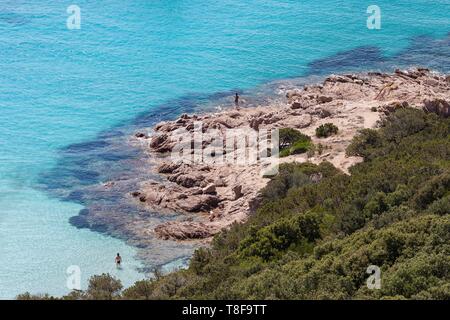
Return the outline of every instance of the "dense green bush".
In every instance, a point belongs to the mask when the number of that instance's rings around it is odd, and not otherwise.
[[[323,218],[323,214],[312,212],[308,212],[303,215],[299,215],[292,218],[287,218],[281,219],[270,225],[262,228],[243,239],[240,247],[240,251],[243,256],[256,256],[262,258],[265,262],[275,257],[282,252],[297,245],[308,246],[308,244],[313,243],[322,236],[320,228]]]
[[[123,287],[120,280],[117,279],[108,274],[103,274],[101,275],[96,275],[91,277],[89,281],[89,285],[86,294],[89,299],[98,300],[110,300],[119,296],[120,292]]]
[[[322,125],[321,125],[318,127],[317,127],[315,132],[317,137],[321,138],[325,138],[338,133],[338,127],[332,123],[326,123]]]
[[[313,145],[310,137],[304,134],[297,130],[290,128],[283,128],[279,130],[279,146],[280,154],[279,152],[280,157],[284,157],[295,154],[299,154],[304,153],[311,149]]]

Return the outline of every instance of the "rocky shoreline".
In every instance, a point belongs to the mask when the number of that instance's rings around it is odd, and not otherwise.
[[[325,79],[323,83],[286,91],[286,102],[253,108],[233,108],[221,112],[203,115],[183,115],[175,121],[164,122],[156,125],[152,133],[138,132],[135,137],[150,154],[160,154],[164,156],[149,156],[154,162],[157,172],[165,177],[165,181],[145,181],[140,185],[140,189],[132,193],[132,197],[150,210],[182,212],[186,218],[181,221],[171,221],[156,226],[153,231],[159,238],[180,240],[199,239],[208,239],[233,223],[244,221],[258,203],[258,192],[267,183],[268,179],[257,174],[261,168],[257,165],[244,166],[232,164],[212,164],[171,162],[168,155],[175,146],[179,129],[184,128],[189,133],[193,132],[195,122],[202,122],[204,131],[210,128],[221,131],[239,128],[265,129],[282,128],[294,128],[313,137],[315,128],[324,123],[332,123],[338,126],[340,134],[326,139],[313,138],[314,143],[322,145],[325,151],[320,154],[309,155],[303,154],[280,159],[282,161],[312,162],[317,163],[328,161],[345,172],[360,159],[355,157],[346,157],[345,149],[358,129],[375,127],[382,116],[396,109],[411,106],[448,116],[450,96],[450,77],[437,74],[423,68],[407,71],[396,70],[393,74],[379,73],[333,75]]]
[[[155,246],[154,242],[171,240],[200,244],[208,243],[215,234],[235,223],[243,222],[257,208],[259,191],[266,185],[268,178],[260,174],[261,164],[240,165],[231,163],[191,163],[171,161],[170,155],[181,135],[193,133],[196,122],[201,122],[204,130],[212,129],[221,132],[232,129],[260,129],[294,128],[312,137],[313,144],[321,146],[321,152],[307,153],[280,158],[280,162],[306,162],[318,163],[328,161],[345,172],[361,159],[357,157],[347,157],[344,151],[359,129],[376,127],[379,119],[398,108],[415,107],[446,116],[450,115],[450,76],[436,73],[424,68],[404,71],[398,70],[390,74],[378,72],[355,74],[331,75],[321,83],[296,88],[282,89],[286,99],[267,105],[248,108],[233,108],[223,111],[198,115],[183,115],[177,120],[159,123],[153,128],[144,128],[130,138],[130,142],[148,155],[148,170],[153,170],[159,179],[139,181],[137,189],[126,195],[127,199],[148,214],[113,218],[101,215],[86,216],[85,220],[91,225],[98,223],[115,223],[115,229],[124,234],[136,245],[142,248]],[[317,127],[326,123],[334,123],[339,129],[338,134],[327,138],[317,138],[314,134]],[[177,212],[176,218],[155,225],[154,212],[171,217]],[[114,188],[115,182],[103,184],[102,188]],[[208,148],[208,141],[201,147]]]

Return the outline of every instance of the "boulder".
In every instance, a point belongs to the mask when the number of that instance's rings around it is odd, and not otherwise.
[[[145,198],[146,200],[144,201],[152,204],[159,205],[161,202],[164,196],[164,194],[156,191],[153,191],[146,193]]]
[[[401,76],[410,78],[415,79],[417,79],[420,75],[420,73],[413,72],[407,71],[403,71],[399,69],[396,69],[395,72],[395,74]]]
[[[301,129],[305,128],[311,125],[312,121],[312,117],[310,114],[306,114],[297,121],[296,120],[295,126],[296,128]]]
[[[158,124],[155,126],[155,131],[161,132],[162,133],[166,133],[171,132],[181,127],[181,124],[177,123],[167,122],[163,122]]]
[[[150,142],[150,147],[154,150],[158,152],[167,152],[171,151],[173,147],[169,137],[167,134],[159,134],[154,136],[153,136]]]
[[[325,118],[330,117],[332,114],[329,110],[321,108],[317,109],[312,113],[312,114],[316,115],[322,119]]]
[[[317,99],[319,103],[328,103],[333,101],[333,98],[332,97],[324,96],[319,96]]]
[[[184,124],[191,118],[186,114],[182,114],[179,119],[176,120],[175,123],[180,124]]]
[[[325,118],[329,117],[333,114],[329,111],[324,109],[322,109],[319,115],[321,119],[322,117],[322,119]]]
[[[182,173],[178,172],[176,173],[171,175],[167,177],[167,181],[168,180],[171,182],[176,182],[178,177],[182,175]]]
[[[296,90],[290,90],[286,92],[286,97],[289,99],[291,99],[295,97],[296,96],[300,96],[301,94],[301,93],[298,89]]]
[[[168,162],[164,162],[159,166],[157,170],[159,173],[163,173],[170,174],[172,173],[181,166],[181,163]]]
[[[351,78],[344,76],[337,75],[333,75],[325,79],[324,84],[328,82],[337,83],[337,82],[342,83],[354,82],[353,81]]]
[[[185,199],[181,200],[177,202],[177,206],[181,209],[188,212],[206,212],[215,208],[216,208],[220,201],[218,197],[213,195],[200,195],[196,196],[190,196]]]
[[[424,82],[424,84],[425,84],[429,86],[437,86],[439,85],[439,81],[435,79],[429,78],[430,79],[426,79]]]
[[[252,118],[249,122],[250,129],[251,128],[255,130],[259,130],[259,126],[263,123],[263,119],[259,117],[256,117]]]
[[[153,136],[150,143],[150,147],[155,149],[159,147],[162,144],[168,139],[168,135],[166,134],[160,134]]]
[[[213,235],[213,231],[212,228],[202,223],[198,223],[190,221],[185,221],[181,222],[168,222],[160,225],[155,228],[154,231],[158,237],[166,240],[171,239],[179,240],[198,239],[202,239],[207,238]]]
[[[177,195],[177,199],[187,199],[188,197],[189,196],[184,193],[181,193]]]
[[[220,177],[216,179],[214,183],[216,187],[226,187],[226,183],[224,179],[221,177]]]
[[[187,188],[191,188],[195,186],[200,186],[202,182],[204,179],[204,177],[200,175],[195,175],[185,174],[187,175],[182,174],[177,177],[175,181],[177,184]]]
[[[202,188],[196,187],[191,188],[189,189],[189,193],[192,195],[198,195],[203,194],[203,192]]]
[[[407,108],[409,105],[407,101],[399,102],[400,101],[396,101],[389,104],[381,106],[379,109],[379,111],[380,111],[387,115],[394,112],[398,109],[405,108]]]
[[[301,102],[297,101],[294,101],[291,105],[291,109],[295,110],[297,109],[301,109],[302,107],[302,106]]]
[[[236,185],[232,188],[233,196],[234,196],[234,200],[236,200],[242,197],[243,195],[242,190],[242,186],[240,185]]]
[[[447,101],[443,99],[436,99],[432,100],[425,100],[423,109],[427,112],[430,112],[435,113],[440,116],[447,118],[450,114],[450,103]]]
[[[272,124],[277,122],[281,120],[282,118],[279,114],[275,113],[270,113],[266,115],[263,122],[265,124]]]
[[[204,194],[214,194],[218,193],[216,191],[216,186],[213,184],[208,184],[207,186],[202,189],[204,190],[202,190]]]

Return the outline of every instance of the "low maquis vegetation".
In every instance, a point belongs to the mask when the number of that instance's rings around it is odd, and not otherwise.
[[[364,161],[352,167],[348,176],[326,162],[316,165],[310,163],[281,165],[279,172],[261,193],[262,202],[258,210],[243,224],[237,224],[216,236],[211,247],[197,250],[191,260],[189,268],[150,280],[141,281],[123,291],[109,279],[106,293],[103,285],[90,286],[85,293],[70,295],[64,298],[161,299],[450,299],[450,120],[412,109],[401,109],[386,117],[378,130],[365,129],[357,135],[347,150],[347,154],[362,156]],[[381,271],[381,289],[368,289],[366,268],[376,265]]]
[[[305,153],[313,147],[313,144],[310,137],[304,134],[297,130],[290,128],[283,128],[279,130],[279,139],[280,157],[285,157],[290,155],[297,154]]]
[[[62,297],[61,299],[66,300],[110,300],[117,299],[121,297],[121,292],[123,288],[121,281],[115,278],[108,274],[102,274],[93,276],[89,279],[89,283],[87,291],[75,290],[67,295]],[[59,298],[51,296],[47,294],[43,295],[32,295],[28,293],[21,294],[17,296],[17,300],[54,300]]]
[[[326,123],[322,125],[321,125],[318,127],[317,127],[315,132],[317,137],[320,138],[325,138],[338,133],[338,127],[332,123]]]

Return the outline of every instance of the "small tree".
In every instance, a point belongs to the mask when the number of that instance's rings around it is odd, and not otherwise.
[[[113,277],[109,274],[104,273],[101,275],[95,275],[90,278],[88,288],[86,292],[89,298],[95,300],[111,300],[118,297],[123,287],[121,281]]]
[[[367,157],[370,153],[370,149],[376,147],[380,146],[381,142],[381,137],[378,131],[371,129],[361,129],[358,133],[352,140],[351,144],[347,147],[346,152],[346,156],[356,156]]]
[[[279,130],[279,141],[280,157],[284,157],[293,154],[298,154],[303,153],[308,151],[312,146],[311,138],[297,130],[290,128],[284,128]]]
[[[310,137],[304,134],[297,130],[290,128],[283,128],[279,130],[279,146],[280,150],[287,148],[291,146],[295,143],[301,141],[311,141]]]
[[[150,300],[152,297],[155,285],[155,282],[151,280],[143,280],[135,282],[131,287],[130,287],[123,291],[123,298],[127,299],[140,300]]]

